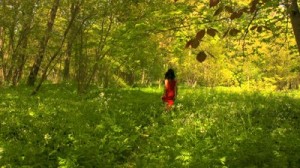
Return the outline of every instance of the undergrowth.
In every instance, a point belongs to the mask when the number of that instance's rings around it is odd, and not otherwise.
[[[1,89],[0,98],[0,168],[13,167],[149,167],[249,167],[266,167],[300,167],[300,104],[297,92],[279,93],[250,92],[237,90],[203,88],[193,89],[186,89],[180,88],[175,108],[171,111],[166,111],[161,101],[161,89],[153,88],[131,89],[102,89],[96,88],[84,95],[77,95],[72,86],[62,85],[57,86],[46,85],[37,96],[29,96],[31,90],[25,87]]]

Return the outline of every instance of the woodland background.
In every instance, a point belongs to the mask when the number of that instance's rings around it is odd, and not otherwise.
[[[240,86],[252,89],[297,89],[299,82],[299,54],[295,39],[298,31],[293,31],[291,19],[294,13],[299,18],[299,11],[291,9],[297,4],[297,0],[288,1],[284,0],[221,0],[89,0],[55,0],[51,1],[29,0],[0,0],[0,86],[16,86],[22,84],[34,86],[33,94],[37,92],[44,82],[57,83],[69,83],[76,84],[79,93],[85,93],[91,85],[97,85],[105,88],[112,87],[159,85],[167,68],[175,68],[180,83],[192,86]]]

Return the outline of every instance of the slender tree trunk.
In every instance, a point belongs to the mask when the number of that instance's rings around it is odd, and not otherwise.
[[[72,38],[69,38],[68,43],[67,41],[67,46],[66,57],[64,61],[63,79],[66,80],[68,80],[70,77],[70,61],[72,53],[72,47],[73,45]]]
[[[145,69],[142,70],[142,75],[141,84],[144,85],[145,81]]]
[[[11,65],[13,70],[12,81],[12,85],[15,86],[16,86],[21,78],[23,69],[25,64],[26,59],[25,58],[25,52],[27,48],[28,39],[29,29],[30,31],[31,22],[30,20],[26,20],[22,26],[22,30],[20,32],[17,44],[13,52],[13,57],[14,61],[13,65]],[[31,17],[33,16],[31,15],[30,15]]]
[[[4,59],[3,61],[4,54],[3,47],[4,41],[3,43],[4,39],[3,32],[3,27],[0,27],[0,86],[2,85],[4,81],[3,67]]]
[[[18,65],[18,58],[19,60],[18,54],[22,45],[22,42],[25,37],[26,39],[26,36],[23,30],[19,31],[18,27],[18,23],[23,19],[18,18],[19,11],[17,10],[21,5],[22,4],[17,2],[13,4],[15,10],[13,10],[11,24],[7,25],[6,25],[8,33],[9,40],[8,47],[8,51],[5,52],[2,58],[2,70],[3,78],[5,82],[10,83],[14,77],[15,75],[15,70]],[[7,7],[3,4],[4,6],[2,7],[3,11],[4,14],[5,12]],[[4,42],[4,35],[2,38]],[[6,45],[3,42],[2,45]]]
[[[22,77],[23,71],[26,61],[26,51],[27,49],[29,36],[31,29],[32,24],[34,19],[33,19],[35,14],[34,12],[36,5],[36,1],[28,1],[27,3],[26,1],[26,6],[29,6],[23,10],[24,13],[23,18],[21,21],[22,26],[20,31],[17,45],[14,50],[15,58],[16,63],[13,65],[14,67],[12,79],[12,85],[15,86],[18,84]]]
[[[77,91],[80,95],[81,94],[85,92],[85,88],[84,83],[86,79],[86,69],[87,71],[86,64],[87,62],[86,57],[83,56],[84,52],[83,50],[85,49],[83,47],[84,43],[84,31],[82,26],[79,31],[79,36],[76,48],[76,52],[75,54],[76,60],[75,60],[77,68],[76,69],[76,73],[77,87]]]
[[[28,39],[26,38],[23,42],[21,49],[23,52],[19,54],[18,55],[17,67],[15,69],[12,81],[13,86],[17,86],[22,77],[23,71],[25,65],[26,59],[26,55],[24,53],[25,49],[26,51]]]
[[[63,46],[68,34],[79,11],[79,7],[77,4],[74,10],[75,11],[71,10],[72,16],[70,21],[65,31],[64,30],[63,38],[59,47],[56,52],[52,55],[49,61],[45,67],[44,71],[43,69],[42,77],[39,82],[37,86],[33,92],[32,94],[33,94],[37,93],[43,82],[44,82],[48,75],[48,71],[53,61],[57,58],[63,47]]]
[[[3,85],[4,81],[4,48],[3,50],[4,44],[4,29],[1,24],[0,29],[0,86]],[[6,4],[6,0],[3,0],[2,4],[1,4],[2,6],[0,7],[3,12],[4,12]]]
[[[16,62],[15,59],[16,59],[15,44],[15,39],[16,21],[17,23],[15,16],[11,25],[8,30],[9,33],[8,34],[9,36],[8,49],[7,53],[4,54],[4,78],[5,82],[9,82],[11,79],[14,66]],[[14,13],[14,15],[17,15],[17,13]]]
[[[109,18],[108,28],[106,30],[105,27],[106,19],[104,18],[103,17],[101,25],[102,35],[99,42],[98,48],[97,48],[95,56],[96,56],[96,61],[93,67],[92,72],[88,80],[87,81],[87,86],[89,86],[91,84],[92,80],[95,76],[96,72],[98,71],[100,59],[101,61],[106,55],[108,51],[108,50],[104,52],[104,49],[106,42],[107,39],[111,30],[113,21],[112,14],[111,14]],[[107,31],[106,32],[106,33],[103,32]]]
[[[42,39],[40,43],[39,50],[35,60],[30,71],[29,78],[28,76],[27,84],[30,86],[34,86],[38,73],[44,57],[48,42],[50,38],[54,23],[56,16],[57,11],[59,6],[60,0],[54,0],[53,3],[53,5],[50,13],[50,17],[48,21],[47,28],[45,34]]]
[[[297,3],[297,0],[291,0],[290,12],[290,16],[293,29],[295,37],[296,40],[299,53],[300,53],[300,16],[299,7]]]
[[[70,64],[71,60],[74,41],[77,35],[76,32],[76,26],[71,26],[69,32],[70,30],[70,32],[67,38],[67,43],[66,56],[64,60],[63,78],[63,80],[69,80],[70,76]],[[80,5],[80,3],[78,0],[77,3],[72,3],[70,10],[71,16],[71,20],[72,24],[75,24],[76,22],[75,17],[79,14],[80,10],[80,8],[83,2],[82,0]]]

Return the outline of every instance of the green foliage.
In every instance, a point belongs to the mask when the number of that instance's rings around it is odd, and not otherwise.
[[[237,86],[257,87],[256,83],[260,83],[260,90],[270,86],[278,89],[297,88],[299,83],[299,71],[295,71],[299,64],[298,52],[287,9],[283,4],[279,5],[279,1],[251,0],[240,1],[236,0],[138,0],[116,1],[96,0],[84,1],[78,0],[60,1],[55,19],[53,21],[53,29],[50,34],[47,29],[53,1],[23,0],[21,1],[3,1],[0,7],[0,54],[0,83],[5,86],[23,84],[31,73],[34,62],[40,60],[39,71],[36,79],[42,83],[41,76],[45,74],[46,80],[56,83],[68,82],[77,83],[79,93],[85,92],[89,86],[94,84],[106,87],[149,86],[163,78],[164,71],[170,67],[175,68],[182,82],[189,85],[214,86]]]
[[[299,92],[252,92],[231,88],[199,88],[191,89],[179,88],[179,95],[174,111],[166,112],[160,98],[162,90],[157,88],[131,89],[109,89],[105,90],[96,88],[86,95],[78,96],[73,86],[65,85],[46,85],[42,90],[41,94],[31,97],[26,96],[32,91],[28,88],[22,87],[15,89],[8,88],[2,89],[0,109],[0,167],[7,167],[145,167],[297,167],[300,163],[300,146],[299,123],[300,115]]]

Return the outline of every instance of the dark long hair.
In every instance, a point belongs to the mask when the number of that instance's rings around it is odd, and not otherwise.
[[[170,80],[168,79],[174,80],[175,78],[175,73],[173,69],[168,69],[168,70],[165,74],[165,79],[167,79]]]

